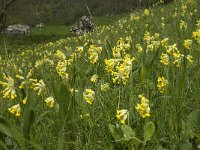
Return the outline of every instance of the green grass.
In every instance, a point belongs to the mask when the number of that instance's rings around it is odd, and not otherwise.
[[[164,149],[181,150],[196,150],[200,142],[199,116],[200,108],[199,98],[200,80],[200,41],[199,37],[200,27],[198,21],[200,17],[199,11],[200,4],[198,0],[190,0],[184,1],[178,0],[167,5],[160,5],[150,8],[149,12],[142,10],[125,15],[113,23],[97,27],[95,31],[83,36],[73,37],[67,36],[53,42],[42,42],[17,53],[9,53],[0,58],[0,97],[1,103],[0,132],[0,149],[9,149],[47,149],[51,150],[60,149],[82,149],[91,150],[95,149],[116,150],[120,149],[129,150],[160,150]],[[189,50],[183,42],[188,39],[192,40]],[[54,29],[50,27],[43,30],[49,33]],[[102,90],[104,84],[110,87],[106,90]],[[98,24],[105,21],[106,17],[102,17]],[[90,78],[97,74],[96,82]],[[22,103],[26,97],[26,104]],[[56,30],[57,33],[62,33]]]
[[[72,25],[47,25],[49,24],[45,25],[43,29],[34,28],[34,26],[31,30],[30,35],[20,36],[12,36],[0,35],[0,53],[1,55],[5,55],[7,53],[16,53],[25,49],[33,48],[33,46],[43,43],[53,42],[62,38],[65,38],[73,36],[70,32],[70,29]],[[106,16],[98,17],[94,17],[93,20],[96,26],[106,25],[111,24],[118,20],[121,17],[126,15],[128,14],[124,14],[122,15]]]

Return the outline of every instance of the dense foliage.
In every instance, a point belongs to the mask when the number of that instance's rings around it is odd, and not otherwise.
[[[153,5],[153,7],[129,14],[113,24],[97,27],[95,31],[82,36],[62,39],[55,42],[40,44],[32,49],[28,49],[18,54],[9,54],[0,57],[0,86],[1,94],[0,141],[1,149],[117,149],[175,149],[188,150],[196,149],[200,144],[200,110],[199,93],[200,81],[200,4],[200,0],[178,0],[165,6],[161,5],[162,1]]]

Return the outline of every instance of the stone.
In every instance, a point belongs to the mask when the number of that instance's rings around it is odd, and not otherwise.
[[[90,18],[86,16],[83,16],[77,20],[74,24],[70,30],[71,33],[75,35],[81,35],[89,32],[93,30],[95,26],[94,23],[93,24]]]
[[[12,25],[8,26],[6,30],[4,32],[5,34],[10,35],[26,35],[30,33],[30,27],[28,25],[16,24],[17,25]]]
[[[43,30],[44,26],[44,24],[42,23],[40,23],[38,24],[34,27],[40,29],[38,30]]]

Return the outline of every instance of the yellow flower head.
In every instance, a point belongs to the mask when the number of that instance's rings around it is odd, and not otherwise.
[[[162,53],[160,57],[160,61],[162,64],[167,65],[169,64],[169,55],[167,54]]]
[[[42,95],[41,94],[45,89],[46,85],[44,83],[42,79],[40,80],[39,81],[39,82],[34,84],[34,90],[37,91],[38,91],[38,95]]]
[[[143,95],[144,94],[138,96],[139,99],[140,97],[140,103],[137,103],[137,104],[135,108],[142,118],[150,117],[150,113],[149,100],[144,97]]]
[[[150,12],[149,14],[149,9],[145,9],[144,11],[144,15],[147,16],[149,16]]]
[[[109,84],[107,83],[103,84],[101,84],[101,90],[102,92],[106,92],[109,88]]]
[[[4,78],[5,82],[0,81],[0,86],[5,87],[3,91],[2,90],[3,96],[3,98],[7,99],[12,98],[10,99],[15,99],[17,97],[15,89],[15,83],[13,79],[9,76],[6,76],[4,73],[3,80]]]
[[[184,48],[190,50],[191,49],[192,41],[193,40],[188,39],[183,41],[185,42],[183,44]]]
[[[125,124],[125,122],[128,116],[128,110],[123,109],[121,110],[117,110],[116,114],[116,118],[120,121],[121,124]]]
[[[94,100],[95,92],[91,89],[86,89],[83,93],[83,97],[86,102],[90,105],[92,105],[92,104]]]
[[[9,108],[8,109],[9,112],[17,117],[20,117],[21,113],[21,109],[19,104],[15,105]]]
[[[164,93],[166,89],[167,83],[168,85],[168,80],[163,77],[158,77],[157,82],[157,87],[160,92],[160,93]]]
[[[53,97],[49,97],[45,99],[45,102],[47,107],[52,108],[54,105],[54,98]]]
[[[91,77],[90,81],[91,79],[91,82],[96,83],[98,79],[98,75],[96,74],[95,74]]]

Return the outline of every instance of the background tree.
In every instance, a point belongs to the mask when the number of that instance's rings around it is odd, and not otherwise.
[[[18,0],[0,0],[0,31],[5,27],[7,12],[8,8],[15,2]]]

